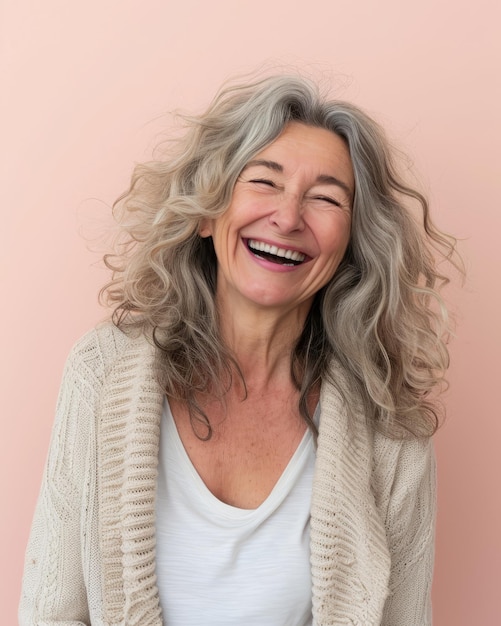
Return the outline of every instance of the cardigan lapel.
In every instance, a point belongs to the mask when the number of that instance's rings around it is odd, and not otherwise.
[[[362,417],[349,420],[340,395],[331,383],[325,382],[322,387],[321,413],[311,513],[311,557],[313,588],[313,612],[316,625],[344,623],[365,626],[380,624],[388,586],[390,559],[383,522],[379,516],[371,489],[372,451],[372,439],[370,431]]]
[[[103,390],[99,429],[99,463],[100,535],[102,559],[103,611],[105,623],[112,625],[125,624],[129,626],[158,626],[162,624],[155,570],[155,528],[154,511],[157,475],[159,433],[163,394],[156,381],[154,371],[154,348],[142,338],[130,341],[125,352],[121,353],[108,376]]]

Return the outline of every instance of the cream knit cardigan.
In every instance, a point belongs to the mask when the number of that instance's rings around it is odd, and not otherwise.
[[[154,510],[162,394],[154,375],[154,348],[143,338],[130,338],[108,322],[87,334],[73,348],[66,365],[45,473],[27,551],[19,616],[21,626],[160,626],[162,621],[155,575],[155,527]],[[432,575],[435,496],[434,456],[429,441],[397,442],[373,433],[361,418],[350,425],[337,392],[328,384],[322,386],[320,428],[311,509],[311,562],[314,625],[347,624],[361,626],[425,626],[431,623],[430,592]]]

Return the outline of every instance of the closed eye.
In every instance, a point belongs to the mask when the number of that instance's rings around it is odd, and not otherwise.
[[[340,202],[331,197],[323,196],[316,196],[312,199],[323,201],[324,201],[335,206],[341,207],[342,205]]]
[[[261,184],[272,187],[276,188],[276,184],[271,180],[267,179],[253,179],[248,182],[259,184]]]

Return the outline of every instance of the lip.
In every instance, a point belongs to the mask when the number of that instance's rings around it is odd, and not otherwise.
[[[313,258],[304,250],[296,246],[284,244],[283,242],[272,241],[265,238],[249,236],[244,236],[242,240],[246,248],[249,249],[248,242],[251,241],[255,241],[277,247],[277,248],[299,253],[303,255],[304,259],[300,265],[302,265],[307,262]]]
[[[244,237],[241,241],[250,258],[258,265],[270,271],[277,272],[291,272],[296,271],[303,267],[307,262],[311,260],[311,257],[298,247],[286,246],[280,243],[265,239],[256,237]],[[306,257],[300,264],[285,264],[275,263],[263,257],[258,256],[252,252],[248,245],[249,240],[259,241],[278,248],[297,252],[302,254]]]

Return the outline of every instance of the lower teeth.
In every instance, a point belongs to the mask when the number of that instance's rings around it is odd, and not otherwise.
[[[299,262],[294,262],[285,258],[270,254],[260,251],[254,250],[251,248],[249,248],[256,257],[264,259],[272,262],[277,264],[281,264],[287,266],[295,266],[301,263]]]

